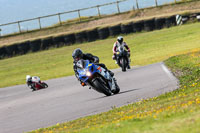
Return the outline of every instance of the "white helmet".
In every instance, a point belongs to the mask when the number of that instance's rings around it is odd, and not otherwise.
[[[117,41],[121,44],[123,41],[123,37],[122,36],[118,36],[117,39]]]
[[[31,79],[31,76],[30,75],[26,75],[26,80],[27,82],[30,77]]]

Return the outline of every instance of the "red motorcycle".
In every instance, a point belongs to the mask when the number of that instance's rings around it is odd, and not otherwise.
[[[28,74],[26,78],[28,87],[34,91],[42,89],[49,87],[48,86],[46,83],[41,81],[39,77],[36,76],[30,77]]]

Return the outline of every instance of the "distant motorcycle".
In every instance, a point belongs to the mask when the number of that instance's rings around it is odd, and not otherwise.
[[[46,83],[41,81],[39,77],[35,76],[31,77],[27,83],[28,87],[34,91],[42,89],[49,87],[48,86]]]
[[[123,72],[125,72],[127,67],[128,67],[128,53],[123,46],[119,46],[117,50],[116,56],[117,64],[121,67]]]
[[[85,84],[89,86],[95,90],[108,96],[112,95],[112,93],[115,94],[119,93],[120,89],[118,85],[117,84],[116,80],[110,75],[108,71],[103,68],[99,66],[89,62],[89,60],[79,60],[77,63],[77,71],[79,74],[79,79]]]

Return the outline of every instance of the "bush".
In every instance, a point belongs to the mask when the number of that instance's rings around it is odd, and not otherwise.
[[[99,38],[98,34],[97,29],[92,29],[94,30],[90,30],[86,32],[87,34],[88,43],[89,42],[94,41],[98,39],[99,39]]]
[[[115,36],[121,34],[121,25],[117,25],[109,27],[109,30],[110,36]]]
[[[10,58],[11,57],[15,55],[19,54],[18,44],[12,44],[14,45],[8,45],[6,48],[7,54]]]
[[[84,42],[88,40],[87,37],[86,31],[82,31],[75,34],[76,43],[80,43]]]
[[[153,18],[154,19],[145,20],[144,23],[144,30],[147,31],[151,31],[155,29],[155,19]]]
[[[41,49],[43,50],[48,49],[54,44],[53,39],[52,37],[48,37],[41,40]]]
[[[132,24],[133,26],[132,22],[128,22],[130,23],[122,24],[121,26],[121,30],[123,34],[127,34],[133,32],[133,29]]]
[[[30,42],[28,41],[24,42],[18,44],[19,53],[22,54],[26,54],[30,49]]]
[[[143,30],[144,28],[144,21],[137,21],[132,23],[133,25],[132,24],[133,30],[133,32],[139,32]]]
[[[32,52],[35,52],[40,50],[41,48],[41,39],[37,39],[37,40],[30,41],[30,48]]]
[[[102,27],[104,28],[99,28],[97,32],[98,32],[98,35],[100,39],[104,39],[109,37],[109,28],[107,27]]]

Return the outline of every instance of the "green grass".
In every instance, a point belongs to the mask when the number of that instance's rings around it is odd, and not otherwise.
[[[139,102],[118,108],[113,108],[112,110],[96,115],[80,118],[76,120],[56,125],[51,127],[39,129],[31,132],[34,133],[64,133],[69,132],[92,133],[162,133],[200,133],[200,49],[189,54],[181,55],[172,57],[166,60],[165,63],[174,73],[178,77],[180,81],[180,89],[152,98],[139,101]]]
[[[93,42],[69,46],[35,53],[30,53],[26,55],[0,60],[0,87],[13,86],[11,85],[24,84],[25,82],[25,77],[27,74],[40,76],[42,80],[44,80],[66,76],[73,75],[72,62],[71,56],[72,52],[75,48],[81,48],[85,52],[91,53],[100,57],[100,62],[105,63],[108,68],[112,69],[118,67],[112,59],[112,50],[113,44],[116,40],[116,36],[105,40],[101,40]],[[131,65],[144,65],[162,61],[170,57],[171,56],[185,53],[200,49],[200,23],[195,23],[171,28],[159,30],[151,32],[135,33],[136,34],[123,35],[125,40],[129,44],[131,51]]]

